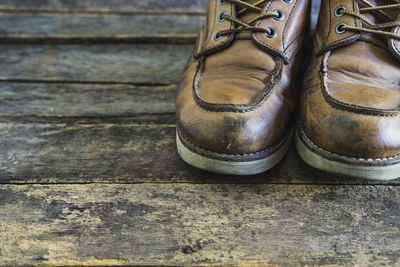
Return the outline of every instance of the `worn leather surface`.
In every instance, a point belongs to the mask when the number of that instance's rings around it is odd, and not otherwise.
[[[348,41],[343,41],[344,34],[336,34],[335,27],[342,22],[339,18],[331,19],[333,10],[340,5],[344,5],[348,8],[358,9],[357,1],[347,0],[323,0],[321,8],[324,12],[320,16],[314,40],[314,54],[305,79],[304,91],[301,102],[301,125],[307,137],[323,150],[345,156],[363,159],[380,159],[400,154],[400,58],[393,54],[391,41],[381,37],[359,34],[352,36],[351,32],[347,34]],[[343,15],[344,21],[348,20]]]
[[[236,13],[230,4],[219,5],[220,0],[211,0],[208,5],[206,24],[199,36],[193,55],[187,63],[181,80],[176,99],[177,123],[178,129],[181,135],[187,142],[204,151],[230,155],[237,154],[254,159],[254,155],[263,155],[261,152],[278,143],[289,134],[293,122],[301,86],[298,79],[299,70],[303,61],[301,49],[309,27],[310,5],[310,0],[293,0],[290,4],[283,1],[268,1],[264,9],[281,9],[285,15],[283,20],[277,21],[271,17],[263,19],[257,23],[263,26],[272,25],[278,30],[277,36],[272,39],[249,32],[232,34],[215,41],[213,36],[222,29],[236,27],[228,21],[219,22],[217,17],[224,11],[231,15]]]
[[[236,11],[232,3],[225,2],[218,0],[212,0],[208,2],[207,9],[207,15],[206,22],[197,40],[194,52],[194,56],[198,57],[202,55],[206,55],[220,50],[228,45],[232,42],[234,36],[232,35],[222,36],[222,38],[218,40],[214,38],[219,31],[226,30],[234,28],[235,25],[231,22],[227,20],[223,21],[219,21],[219,16],[225,11],[227,15],[236,16]]]
[[[340,6],[344,6],[348,9],[358,12],[358,6],[356,0],[326,0],[321,4],[319,18],[317,26],[317,31],[315,32],[314,41],[315,50],[319,53],[325,52],[337,47],[340,47],[354,42],[359,38],[360,34],[353,32],[348,31],[342,34],[338,35],[335,30],[336,26],[341,23],[345,23],[352,26],[361,26],[361,22],[357,19],[351,16],[346,16],[336,17],[334,14],[336,8]]]

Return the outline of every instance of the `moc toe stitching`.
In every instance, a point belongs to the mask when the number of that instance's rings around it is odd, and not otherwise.
[[[252,103],[248,104],[234,104],[212,103],[207,102],[201,99],[199,92],[199,84],[203,74],[204,70],[204,59],[198,60],[198,66],[195,75],[193,79],[193,96],[196,103],[199,107],[207,111],[216,112],[230,112],[243,113],[255,111],[261,107],[263,103],[267,101],[273,91],[275,86],[279,83],[282,72],[283,66],[282,61],[278,60],[275,61],[276,65],[274,70],[270,74],[268,79],[264,82],[265,86],[263,93]]]
[[[306,88],[306,91],[302,98],[302,103],[300,124],[299,128],[304,132],[304,136],[319,148],[330,153],[345,157],[348,159],[360,159],[360,161],[368,161],[368,159],[385,159],[390,160],[397,159],[400,154],[400,147],[390,134],[384,120],[388,119],[392,120],[396,120],[400,114],[398,112],[391,114],[379,112],[364,112],[359,109],[340,104],[330,101],[332,97],[328,98],[325,92],[326,88],[324,87],[326,71],[319,71],[320,79],[320,83]],[[400,124],[391,123],[391,132],[400,132],[400,128],[395,126]],[[386,150],[396,152],[390,155]],[[348,138],[352,139],[353,143],[349,142]],[[384,127],[379,125],[384,123]],[[365,134],[366,130],[370,133]],[[350,128],[355,127],[355,129]]]
[[[354,104],[348,103],[341,101],[334,97],[329,93],[331,91],[328,84],[328,73],[329,69],[328,64],[331,53],[332,52],[328,51],[322,60],[321,67],[322,71],[320,71],[321,87],[322,92],[325,99],[330,105],[332,107],[340,110],[358,113],[363,115],[372,116],[393,117],[400,116],[400,108],[390,109],[386,109],[372,108]]]

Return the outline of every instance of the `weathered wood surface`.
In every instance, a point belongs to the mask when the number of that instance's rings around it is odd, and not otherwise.
[[[33,1],[29,0],[2,0],[0,3],[0,10],[5,10],[10,12],[21,11],[37,11],[41,12],[45,11],[58,12],[102,12],[109,13],[113,12],[134,13],[138,12],[143,13],[147,11],[150,12],[160,12],[163,14],[171,12],[178,13],[200,13],[204,14],[205,7],[208,1],[209,0],[165,0],[161,1],[157,0],[87,0],[71,1],[49,0],[37,0]],[[312,3],[314,14],[319,8],[321,0],[313,0]]]
[[[0,42],[4,43],[17,42],[59,42],[73,42],[77,43],[100,42],[156,42],[193,43],[205,20],[205,16],[187,15],[167,15],[163,14],[153,15],[146,15],[140,14],[128,16],[124,15],[90,14],[38,14],[0,13]]]
[[[100,42],[158,42],[181,43],[193,43],[205,20],[204,9],[207,1],[173,1],[168,1],[110,1],[6,1],[0,2],[0,43],[21,42],[25,43],[40,42],[73,42],[77,43]],[[314,29],[317,20],[319,1],[313,1],[312,24]],[[157,14],[146,14],[146,10],[151,10]],[[120,14],[112,14],[116,11],[123,12]]]
[[[292,147],[285,159],[277,166],[264,174],[247,177],[222,176],[194,169],[183,162],[176,153],[175,142],[174,96],[182,69],[194,46],[175,43],[192,43],[204,20],[204,6],[208,0],[84,0],[74,1],[52,0],[1,0],[0,5],[0,92],[0,266],[23,265],[196,265],[218,266],[225,264],[252,266],[270,264],[295,265],[400,266],[400,180],[380,182],[340,177],[313,169],[301,161]],[[315,26],[319,1],[313,1],[313,22]]]
[[[358,184],[378,182],[342,178],[316,171],[305,165],[293,150],[281,165],[268,173],[248,178],[223,177],[194,170],[183,163],[176,154],[174,137],[175,133],[174,100],[176,85],[188,55],[192,49],[191,45],[135,45],[56,45],[36,46],[20,45],[16,46],[4,45],[4,50],[0,52],[0,66],[4,67],[0,73],[2,77],[0,96],[1,145],[3,153],[0,168],[1,182],[33,183],[38,182],[66,183],[94,181],[99,182],[171,182],[175,181],[194,183],[220,182],[257,183],[321,183]],[[59,81],[64,83],[42,82],[35,83],[12,82],[12,81]],[[400,181],[393,181],[389,184],[398,184]],[[149,84],[145,86],[131,85],[136,84]],[[160,86],[153,86],[157,84],[171,84]]]
[[[4,123],[0,123],[0,183],[88,183],[92,182],[111,183],[140,183],[144,182],[167,183],[231,183],[264,184],[274,183],[287,184],[384,184],[384,182],[371,181],[358,179],[342,178],[316,170],[308,166],[300,160],[293,148],[286,158],[278,166],[267,172],[260,175],[246,177],[224,176],[201,171],[189,166],[180,159],[176,151],[175,138],[175,125],[172,117],[168,124],[159,124],[163,121],[168,123],[168,119],[163,117],[152,125],[142,117],[136,118],[130,118],[126,121],[110,118],[107,123],[82,119],[42,122],[38,121],[33,123],[31,117],[29,122],[19,121],[13,124],[9,119]],[[397,179],[386,184],[400,184]]]
[[[24,186],[0,185],[0,265],[26,264],[51,265],[146,265],[170,264],[174,265],[238,263],[254,266],[258,264],[306,265],[375,266],[400,266],[400,188],[384,186],[347,186],[261,185],[256,187],[248,185],[197,185],[167,184],[107,185],[93,184],[89,185],[28,185]]]
[[[137,86],[129,84],[82,84],[60,83],[18,83],[2,82],[0,85],[0,116],[8,115],[17,116],[48,116],[65,117],[117,117],[136,116],[142,114],[169,114],[174,121],[175,106],[174,102],[176,90],[176,85],[164,86]]]
[[[125,83],[140,84],[169,84],[178,82],[185,63],[192,52],[194,45],[151,44],[117,44],[95,45],[27,45],[0,45],[0,81],[46,81],[69,82]]]
[[[33,1],[29,0],[2,0],[0,3],[0,10],[11,11],[33,11],[68,12],[85,12],[124,13],[149,12],[154,13],[158,12],[163,14],[172,12],[175,13],[203,13],[208,0],[165,0],[161,1],[157,0],[81,0],[77,1],[49,0],[37,0]]]

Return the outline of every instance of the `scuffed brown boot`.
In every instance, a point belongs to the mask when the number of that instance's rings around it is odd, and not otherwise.
[[[382,180],[387,180],[400,177],[400,1],[394,0],[367,1],[363,0],[323,0],[314,41],[314,57],[308,71],[305,82],[305,89],[301,103],[301,121],[297,129],[296,144],[300,156],[310,165],[320,169],[349,176]]]
[[[240,175],[248,175],[262,172],[274,166],[286,153],[290,143],[293,117],[296,109],[297,96],[301,89],[297,79],[301,62],[301,51],[309,26],[310,0],[257,0],[251,1],[229,0],[210,0],[207,9],[207,22],[199,36],[193,55],[189,60],[184,71],[176,99],[177,123],[177,140],[178,152],[186,162],[199,168],[220,173]]]

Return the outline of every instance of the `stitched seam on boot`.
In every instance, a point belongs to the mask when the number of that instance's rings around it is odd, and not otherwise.
[[[193,143],[178,129],[179,135],[183,137],[185,142],[186,142],[200,150],[208,153],[221,156],[234,157],[239,158],[237,157],[256,156],[268,151],[269,150],[274,150],[274,149],[283,145],[291,135],[286,136],[285,138],[278,143],[259,151],[251,153],[237,154],[230,154],[220,153],[213,151],[208,150],[200,147]],[[268,156],[267,154],[266,158]]]
[[[298,128],[301,132],[301,137],[302,137],[311,145],[316,149],[328,154],[340,157],[341,158],[349,160],[354,160],[362,162],[378,162],[394,160],[400,158],[400,154],[397,154],[393,156],[376,158],[370,158],[352,157],[340,154],[326,150],[316,144],[311,140],[309,139],[301,126],[298,126]]]
[[[277,81],[273,83],[269,84],[269,87],[266,86],[264,90],[263,95],[254,102],[250,104],[239,105],[227,104],[210,103],[205,101],[200,98],[199,89],[199,84],[203,73],[201,65],[203,68],[201,58],[198,62],[198,66],[193,80],[192,87],[193,97],[197,105],[204,110],[215,112],[224,112],[245,113],[254,111],[261,108],[262,104],[266,102],[270,97],[276,85],[279,84],[283,68],[283,64],[281,62],[281,68],[278,70],[276,65],[274,69],[271,74],[271,77],[275,77]],[[268,80],[271,81],[272,79]]]
[[[343,102],[337,99],[330,95],[328,83],[326,78],[328,78],[328,64],[329,58],[331,54],[331,50],[327,54],[326,64],[325,66],[324,58],[325,56],[322,57],[322,61],[321,63],[323,67],[326,67],[326,72],[322,73],[319,70],[321,82],[321,90],[325,100],[332,108],[343,111],[352,112],[363,115],[381,117],[396,117],[400,116],[400,109],[385,110],[381,109],[375,109]],[[383,114],[383,112],[391,112],[397,114]]]

